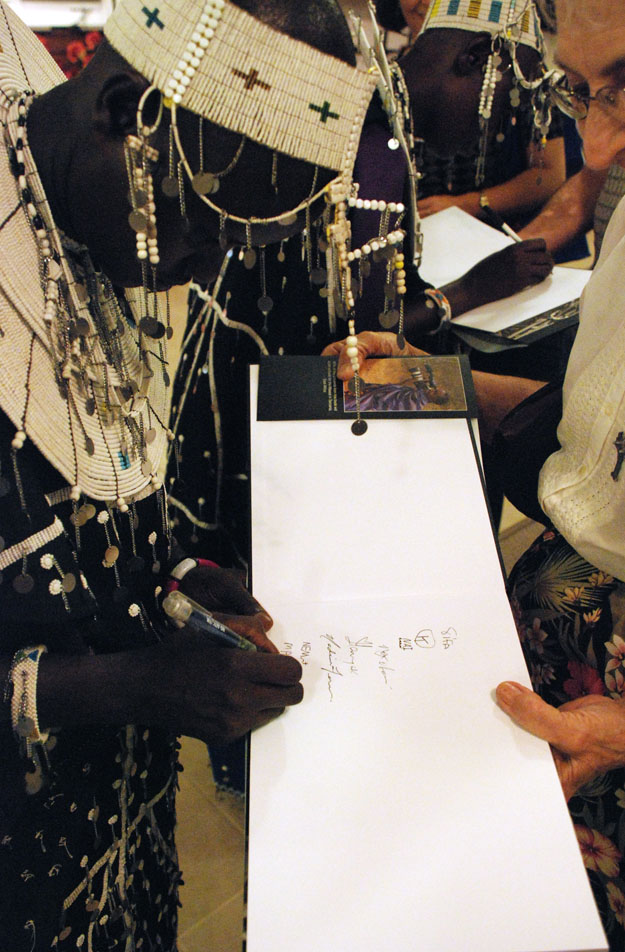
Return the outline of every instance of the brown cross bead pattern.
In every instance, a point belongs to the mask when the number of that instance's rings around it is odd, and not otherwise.
[[[235,76],[245,80],[244,88],[247,90],[253,90],[257,86],[267,91],[271,89],[271,86],[258,78],[260,73],[255,69],[251,69],[249,74],[233,67],[232,71]]]

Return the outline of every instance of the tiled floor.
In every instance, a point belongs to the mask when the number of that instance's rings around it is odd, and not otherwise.
[[[179,952],[240,952],[243,915],[244,804],[229,797],[223,798],[216,792],[207,760],[206,747],[199,741],[186,738],[182,742],[181,758],[185,768],[181,776],[181,786],[178,802],[178,843],[185,884],[181,894],[182,901]],[[541,527],[522,517],[507,504],[504,508],[500,541],[504,562],[508,572],[516,560],[539,533]]]
[[[242,801],[217,793],[213,782],[205,745],[197,739],[183,738],[181,759],[185,769],[181,775],[178,803],[178,846],[185,885],[182,887],[179,952],[240,952],[243,915],[243,879],[245,807]]]

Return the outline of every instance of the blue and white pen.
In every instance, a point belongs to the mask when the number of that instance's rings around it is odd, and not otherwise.
[[[248,651],[256,651],[256,646],[251,642],[238,634],[218,620],[204,608],[179,590],[175,590],[169,593],[163,601],[162,606],[166,614],[179,628],[187,626],[207,636],[220,646],[236,648]]]

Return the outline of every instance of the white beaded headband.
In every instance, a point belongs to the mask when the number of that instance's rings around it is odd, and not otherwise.
[[[513,42],[530,46],[540,52],[543,47],[542,33],[536,11],[532,0],[432,0],[422,28],[421,32],[434,28],[448,28],[479,32],[488,32]]]
[[[108,40],[122,57],[165,95],[165,105],[184,108],[271,149],[342,174],[351,174],[361,128],[375,83],[375,77],[273,29],[225,0],[120,0],[103,29]]]

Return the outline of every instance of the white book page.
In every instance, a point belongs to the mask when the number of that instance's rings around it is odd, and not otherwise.
[[[587,952],[607,948],[548,746],[515,727],[498,709],[491,694],[498,681],[510,678],[529,684],[505,590],[467,420],[373,420],[363,437],[354,437],[346,421],[256,422],[252,395],[251,445],[253,570],[254,593],[275,617],[274,640],[304,663],[305,701],[252,736],[249,802],[248,952],[387,952]]]
[[[439,288],[458,278],[485,257],[513,243],[513,239],[456,207],[456,205],[423,219],[422,228],[424,238],[423,255],[420,271],[422,278]],[[592,272],[587,270],[557,266],[543,282],[509,297],[474,309],[454,319],[454,323],[494,333],[576,299],[580,296]]]

